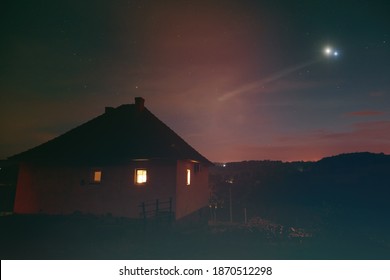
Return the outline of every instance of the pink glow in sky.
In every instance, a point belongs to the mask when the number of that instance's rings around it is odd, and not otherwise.
[[[5,8],[8,16],[2,18],[4,43],[0,48],[4,67],[1,68],[0,99],[0,158],[5,158],[46,141],[104,112],[104,107],[132,103],[135,96],[145,97],[147,108],[211,161],[235,161],[256,159],[295,160],[314,160],[341,153],[364,151],[390,153],[390,58],[389,18],[384,9],[374,4],[357,8],[352,15],[348,4],[338,3],[335,10],[333,0],[320,4],[309,1],[214,1],[141,1],[96,3],[92,1],[69,3],[52,3],[42,7],[31,3],[22,8],[10,3]],[[324,46],[330,43],[343,52],[335,59],[327,59],[323,54]],[[328,13],[332,13],[332,23],[328,19]]]

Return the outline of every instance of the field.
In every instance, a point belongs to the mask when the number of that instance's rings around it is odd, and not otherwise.
[[[323,234],[304,231],[304,229],[284,230],[284,234],[280,232],[280,226],[260,218],[254,219],[246,224],[212,223],[191,227],[162,224],[151,222],[145,224],[140,221],[109,217],[99,217],[79,215],[65,216],[26,216],[11,215],[0,217],[1,232],[0,237],[0,251],[1,259],[152,259],[337,259],[390,259],[390,245],[379,238],[369,238],[361,234],[338,235],[334,232]],[[388,228],[384,235],[388,236]]]

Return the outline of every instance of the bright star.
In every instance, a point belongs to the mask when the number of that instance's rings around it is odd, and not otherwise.
[[[325,56],[330,57],[332,56],[335,57],[339,56],[339,52],[331,47],[330,46],[326,46],[328,47],[325,47],[323,53],[324,51]]]
[[[332,48],[330,47],[326,47],[324,50],[325,55],[329,56],[329,54],[330,56],[332,52]]]

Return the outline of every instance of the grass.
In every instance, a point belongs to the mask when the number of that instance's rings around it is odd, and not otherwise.
[[[342,236],[334,233],[318,234],[309,238],[295,238],[270,235],[262,230],[249,230],[241,225],[218,224],[219,231],[215,225],[202,225],[196,228],[174,227],[149,223],[145,227],[141,221],[109,217],[100,217],[80,215],[64,216],[51,216],[39,215],[33,216],[10,215],[0,217],[0,259],[301,259],[390,259],[390,247],[383,243],[360,236]]]

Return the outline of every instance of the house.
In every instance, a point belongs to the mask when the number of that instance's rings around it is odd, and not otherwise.
[[[15,195],[18,170],[17,165],[10,164],[7,160],[0,160],[0,216],[12,213],[13,209]]]
[[[171,198],[173,211],[176,220],[183,218],[206,206],[209,198],[208,181],[208,168],[212,163],[204,157],[149,111],[144,105],[145,99],[137,97],[134,104],[125,104],[116,108],[106,107],[103,114],[41,145],[11,157],[9,160],[19,162],[19,170],[14,208],[14,213],[27,214],[37,213],[54,214],[71,214],[77,212],[135,218],[140,218],[140,204],[146,201],[165,200]]]

